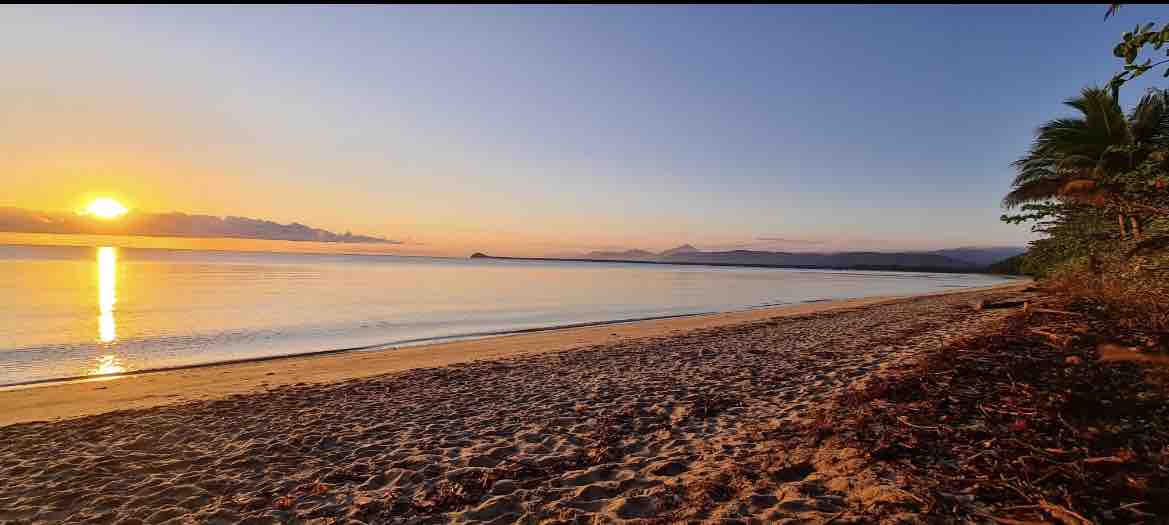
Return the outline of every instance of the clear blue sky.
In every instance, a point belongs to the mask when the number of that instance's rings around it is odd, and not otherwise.
[[[254,216],[408,240],[419,253],[461,254],[475,250],[532,254],[611,248],[664,248],[687,241],[703,248],[745,247],[779,249],[903,248],[1026,243],[1026,228],[999,224],[999,202],[1013,176],[1008,163],[1025,151],[1034,127],[1065,112],[1060,102],[1088,84],[1103,84],[1121,64],[1109,52],[1124,30],[1164,15],[1164,8],[1132,6],[1105,22],[1105,5],[1061,7],[645,7],[477,8],[456,7],[134,8],[0,8],[0,94],[11,114],[0,127],[1,168],[17,180],[3,205],[69,208],[84,191],[115,193],[137,208]],[[1152,75],[1126,89],[1128,102],[1161,78]]]

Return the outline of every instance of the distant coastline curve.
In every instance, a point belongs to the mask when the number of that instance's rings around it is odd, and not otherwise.
[[[750,262],[705,261],[684,260],[653,260],[594,258],[584,257],[575,258],[565,257],[518,257],[496,256],[476,251],[468,258],[473,259],[488,259],[520,261],[549,261],[572,262],[613,263],[701,266],[804,269],[835,270],[886,271],[945,273],[991,273],[985,268],[973,265],[938,266],[920,265],[858,264],[814,264]]]

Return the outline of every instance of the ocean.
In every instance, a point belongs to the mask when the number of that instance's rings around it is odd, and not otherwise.
[[[846,298],[923,293],[1000,284],[1005,279],[990,275],[754,268],[355,255],[237,252],[107,247],[0,245],[0,386],[5,386],[336,350],[392,351],[392,347],[575,325],[727,311]]]

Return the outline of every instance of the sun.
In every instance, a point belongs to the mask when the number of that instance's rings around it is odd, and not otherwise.
[[[98,198],[89,203],[85,209],[85,213],[93,215],[103,219],[112,219],[118,217],[127,213],[128,209],[116,200],[109,198]]]

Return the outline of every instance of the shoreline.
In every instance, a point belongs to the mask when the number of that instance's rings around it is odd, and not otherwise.
[[[457,339],[403,346],[386,344],[166,368],[116,375],[42,381],[0,387],[0,405],[7,407],[0,415],[0,426],[37,421],[69,419],[118,410],[144,408],[255,392],[291,385],[335,383],[422,368],[432,368],[470,362],[525,355],[567,351],[592,346],[644,339],[781,317],[796,316],[912,300],[917,298],[1015,289],[1032,283],[1024,279],[987,287],[968,288],[901,296],[880,296],[801,303],[704,314],[690,314],[540,328],[479,336],[455,336]]]
[[[116,374],[76,376],[33,380],[6,384],[0,384],[0,392],[64,384],[111,380],[139,375],[202,368],[301,358],[319,357],[346,353],[387,351],[457,342],[534,333],[649,321],[736,312],[745,310],[735,310],[728,312],[706,312],[609,320],[507,330],[477,332],[444,336],[428,337],[358,346],[318,350],[307,352],[250,357],[202,363],[197,363],[136,370]],[[826,301],[824,300],[811,300],[804,303]],[[777,305],[773,307],[794,306],[792,305]]]

